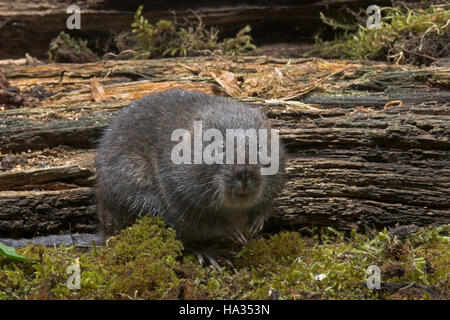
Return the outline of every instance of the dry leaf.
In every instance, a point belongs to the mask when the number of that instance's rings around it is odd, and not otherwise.
[[[211,72],[211,74],[218,84],[221,85],[224,89],[226,93],[233,97],[238,97],[242,96],[242,91],[238,84],[237,79],[236,81],[234,73],[228,71],[222,70],[215,72]]]
[[[25,54],[25,58],[27,62],[29,65],[33,65],[42,64],[42,62],[36,58],[34,57],[33,57],[27,53]]]

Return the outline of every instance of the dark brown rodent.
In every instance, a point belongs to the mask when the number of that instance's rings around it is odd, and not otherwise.
[[[261,164],[174,164],[171,160],[172,148],[179,142],[171,142],[172,131],[181,128],[192,130],[194,121],[202,121],[203,128],[217,128],[225,135],[225,129],[270,129],[268,121],[262,113],[247,105],[232,100],[184,90],[170,90],[145,97],[134,102],[122,110],[106,131],[100,141],[96,162],[97,172],[97,198],[101,233],[105,236],[110,236],[132,223],[139,215],[152,214],[162,217],[168,225],[174,228],[181,239],[186,242],[192,242],[225,238],[233,238],[234,231],[248,228],[256,231],[260,230],[265,219],[270,215],[273,199],[282,188],[284,165],[282,149],[280,146],[279,173],[274,175],[260,175]]]

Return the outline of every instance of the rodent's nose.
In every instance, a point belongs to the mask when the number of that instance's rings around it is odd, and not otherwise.
[[[245,187],[249,181],[249,180],[254,179],[254,173],[246,168],[244,168],[239,170],[235,173],[235,177],[244,184]]]
[[[244,182],[248,181],[250,177],[248,170],[247,170],[243,169],[245,170],[240,170],[236,173],[236,177],[240,180]]]

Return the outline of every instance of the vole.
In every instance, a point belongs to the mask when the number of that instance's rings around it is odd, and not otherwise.
[[[104,133],[100,140],[96,159],[97,179],[96,191],[100,232],[107,238],[130,224],[140,215],[151,214],[163,218],[168,225],[172,227],[185,245],[196,244],[226,239],[242,243],[246,242],[245,232],[254,235],[262,229],[264,222],[271,214],[272,201],[283,187],[284,156],[283,148],[272,133],[270,123],[263,113],[246,104],[226,98],[185,90],[170,90],[147,96],[135,101],[121,111]],[[253,145],[256,141],[244,133],[257,132],[257,148]],[[264,150],[267,156],[264,164],[260,155]],[[258,133],[266,131],[266,140]],[[250,161],[256,149],[258,157]],[[244,149],[237,144],[244,141]],[[235,135],[230,138],[226,134],[231,132]],[[239,155],[246,154],[239,160]]]

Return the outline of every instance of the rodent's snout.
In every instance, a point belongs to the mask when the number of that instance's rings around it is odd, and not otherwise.
[[[261,177],[259,171],[259,166],[255,165],[235,165],[231,171],[230,175],[225,183],[225,200],[227,205],[231,207],[246,207],[250,206],[255,202],[256,202],[261,192]]]

